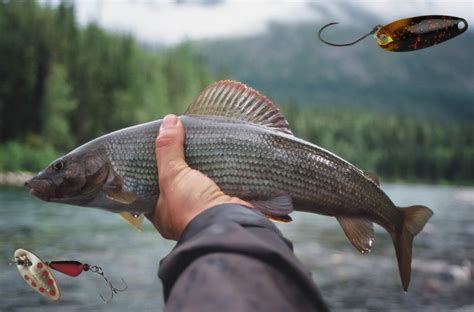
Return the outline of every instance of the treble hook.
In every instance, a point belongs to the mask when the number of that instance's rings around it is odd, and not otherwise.
[[[111,302],[115,294],[119,293],[117,292],[122,292],[128,289],[128,284],[127,286],[126,282],[122,279],[121,278],[122,284],[126,285],[122,288],[116,288],[111,282],[105,275],[101,267],[96,265],[94,265],[89,268],[91,272],[96,273],[102,276],[104,279],[107,285],[110,289],[111,290],[111,294],[110,298],[106,300],[102,295],[103,294],[99,294],[102,300],[107,303]]]
[[[333,22],[325,25],[319,30],[318,35],[319,40],[328,45],[332,46],[341,47],[350,46],[355,44],[369,36],[375,34],[379,29],[383,27],[383,25],[378,25],[373,28],[370,32],[353,42],[344,44],[337,44],[329,42],[322,38],[321,35],[322,31],[328,27],[332,25],[340,24],[337,22]]]

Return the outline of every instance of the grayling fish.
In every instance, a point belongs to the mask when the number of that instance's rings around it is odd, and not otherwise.
[[[351,243],[362,253],[369,252],[374,240],[373,222],[379,224],[390,233],[395,246],[403,288],[407,290],[410,281],[412,241],[432,215],[432,211],[425,206],[397,207],[379,187],[378,179],[373,175],[364,172],[329,151],[294,136],[281,112],[265,97],[254,90],[238,82],[230,81],[221,81],[208,86],[193,102],[181,119],[186,131],[185,148],[186,160],[190,166],[204,173],[216,182],[223,192],[249,201],[264,214],[273,219],[290,220],[288,214],[295,210],[310,212],[336,217]],[[107,134],[81,146],[55,161],[26,184],[34,195],[47,201],[99,208],[135,216],[153,211],[159,195],[154,143],[162,121],[157,120]]]

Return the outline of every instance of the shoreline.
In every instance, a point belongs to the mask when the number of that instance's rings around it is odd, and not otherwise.
[[[32,178],[35,174],[31,172],[0,172],[0,186],[10,186],[23,187],[25,182],[26,181]]]

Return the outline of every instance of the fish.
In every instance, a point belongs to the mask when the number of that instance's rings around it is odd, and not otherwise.
[[[429,208],[419,205],[401,208],[396,206],[379,186],[379,179],[373,174],[359,169],[344,159],[325,149],[295,136],[281,111],[267,98],[255,90],[238,81],[224,80],[209,85],[197,96],[180,119],[185,129],[185,158],[190,167],[200,171],[216,182],[224,193],[249,201],[257,209],[270,219],[290,222],[289,214],[295,210],[335,217],[352,245],[361,253],[369,253],[374,241],[373,223],[380,225],[389,233],[394,243],[403,289],[407,291],[410,280],[413,239],[422,229],[433,213]],[[155,142],[162,120],[157,120],[113,132],[92,140],[54,161],[25,184],[33,195],[45,201],[98,208],[122,214],[133,224],[135,218],[154,211],[159,195],[159,190],[155,151]]]

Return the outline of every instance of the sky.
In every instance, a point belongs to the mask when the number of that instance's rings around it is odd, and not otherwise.
[[[378,0],[314,1],[292,0],[182,0],[175,1],[155,0],[76,0],[76,12],[79,22],[84,25],[90,22],[96,22],[109,30],[133,34],[141,42],[155,44],[171,45],[187,39],[204,39],[235,36],[253,35],[265,31],[269,21],[276,21],[288,23],[313,22],[317,25],[333,21],[352,23],[357,23],[357,10],[347,9],[348,5],[358,9],[367,11],[378,19],[377,23],[386,24],[397,19],[420,15],[436,14],[457,16],[465,18],[470,25],[470,30],[474,30],[474,0],[468,0]]]

